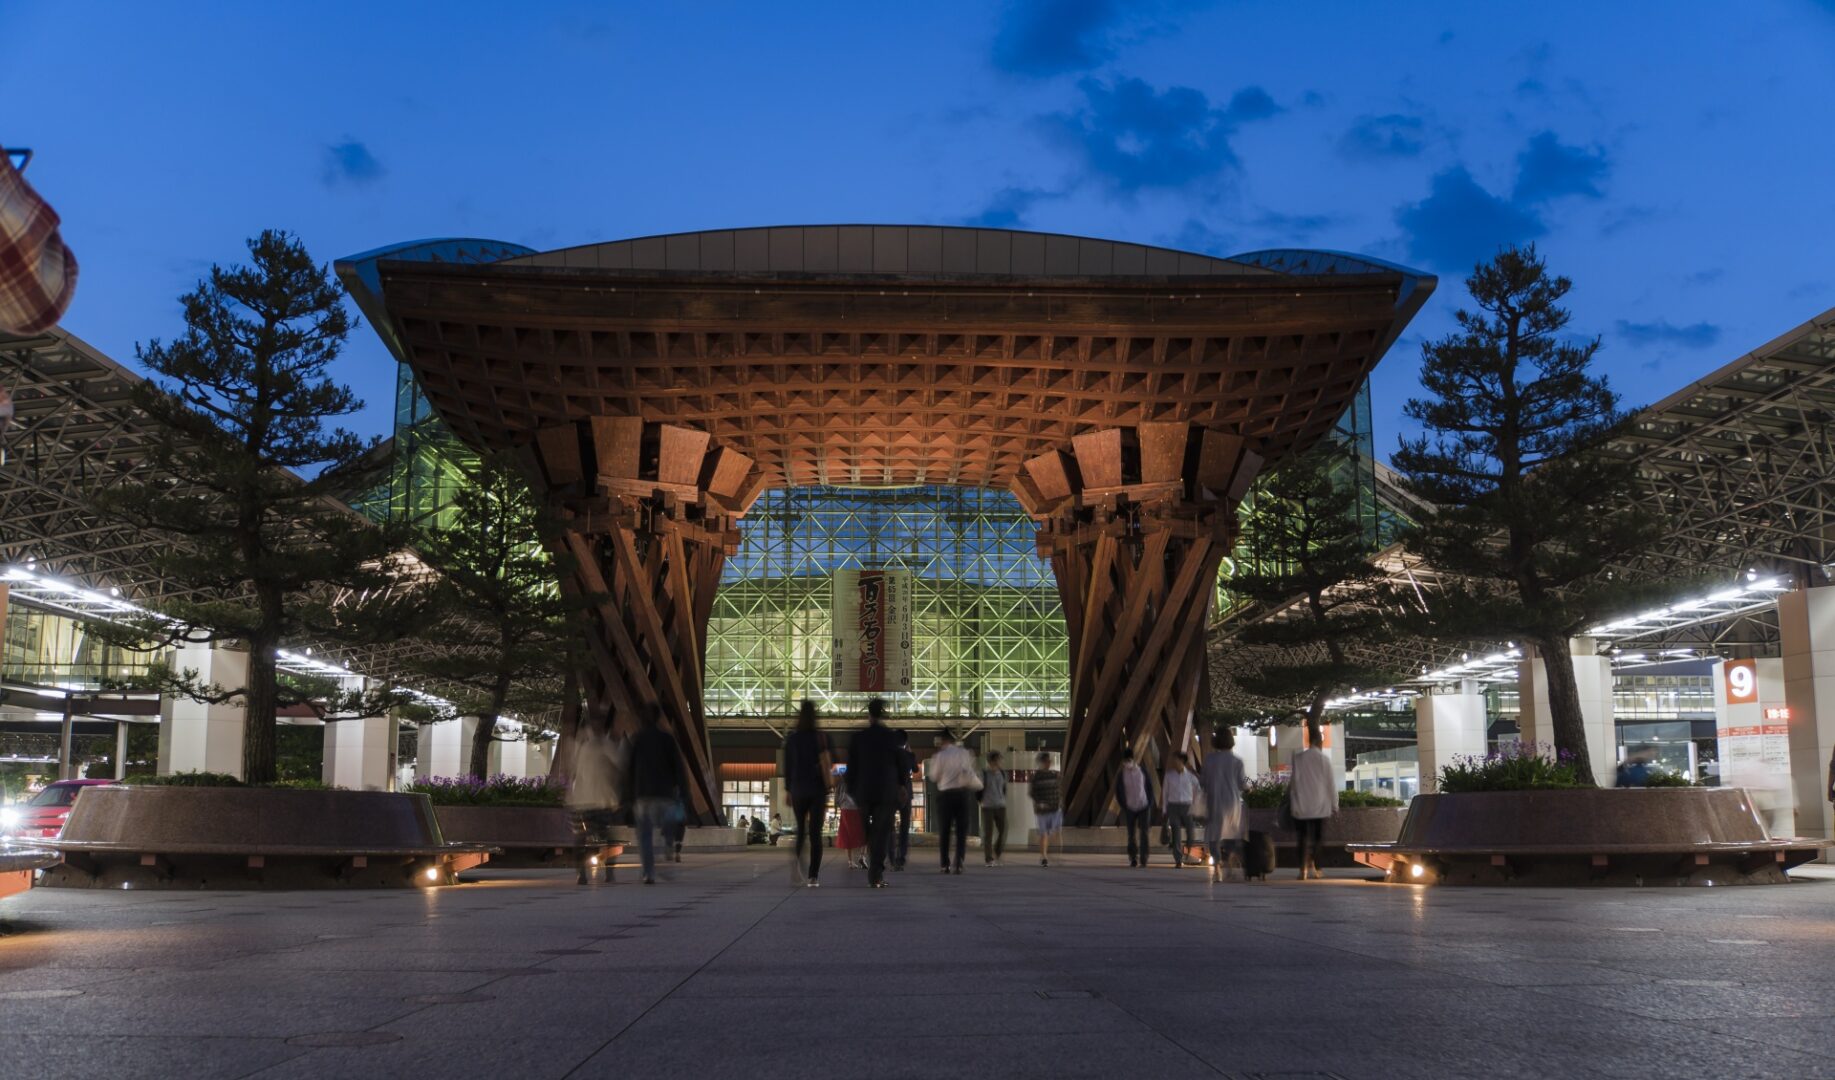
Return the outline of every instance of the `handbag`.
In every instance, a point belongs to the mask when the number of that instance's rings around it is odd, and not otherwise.
[[[1284,796],[1279,805],[1277,813],[1277,826],[1284,830],[1291,831],[1296,828],[1295,819],[1292,813],[1291,796]]]

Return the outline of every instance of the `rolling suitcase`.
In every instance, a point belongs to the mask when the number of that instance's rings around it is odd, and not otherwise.
[[[1243,868],[1245,880],[1257,879],[1264,880],[1275,867],[1275,847],[1269,834],[1261,831],[1252,830],[1247,833],[1244,845]]]

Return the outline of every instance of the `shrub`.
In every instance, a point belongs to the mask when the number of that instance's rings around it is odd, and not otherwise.
[[[1405,805],[1402,800],[1368,791],[1350,789],[1339,792],[1339,805],[1341,809],[1354,808],[1393,808]]]
[[[1243,802],[1245,807],[1251,809],[1277,809],[1287,795],[1289,786],[1287,781],[1273,774],[1264,774],[1249,781],[1243,793]]]
[[[1438,790],[1443,793],[1568,789],[1592,786],[1584,782],[1568,753],[1554,754],[1551,748],[1538,744],[1519,743],[1515,746],[1483,756],[1469,755],[1458,756],[1440,771]]]
[[[201,787],[246,787],[244,783],[233,775],[193,770],[193,771],[163,775],[143,774],[128,777],[125,782],[131,785],[144,786]]]
[[[1673,788],[1698,786],[1685,776],[1681,774],[1662,769],[1652,769],[1647,775],[1642,786],[1650,788]]]
[[[520,778],[500,774],[484,780],[472,777],[433,777],[417,781],[408,788],[409,792],[426,794],[435,805],[494,806],[526,806],[539,807],[564,805],[566,788],[563,784],[552,782],[546,777]]]

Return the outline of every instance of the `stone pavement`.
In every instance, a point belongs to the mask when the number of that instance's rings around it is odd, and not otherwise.
[[[767,1080],[774,1077],[1284,1077],[1288,1080],[1442,1077],[1835,1077],[1835,880],[1745,889],[1550,890],[1430,889],[1352,881],[1208,886],[1197,871],[1127,870],[1114,857],[1075,856],[1047,870],[1024,858],[946,878],[923,860],[878,893],[834,862],[822,890],[791,888],[785,858],[776,851],[699,857],[646,889],[625,869],[616,885],[579,888],[566,872],[501,873],[459,888],[423,892],[137,893],[36,890],[0,903],[12,935],[0,939],[0,1077],[599,1077]]]

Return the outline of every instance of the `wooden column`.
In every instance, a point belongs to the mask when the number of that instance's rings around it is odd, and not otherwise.
[[[1177,423],[1149,423],[1079,435],[1070,450],[1032,458],[1013,488],[1040,525],[1039,549],[1057,574],[1067,625],[1072,700],[1063,769],[1066,821],[1080,825],[1099,824],[1114,818],[1113,784],[1124,745],[1155,770],[1172,752],[1193,746],[1195,713],[1205,684],[1205,632],[1220,564],[1235,538],[1235,509],[1263,461],[1241,436]]]
[[[706,728],[703,691],[707,625],[724,558],[738,547],[737,522],[765,483],[751,459],[727,448],[712,447],[707,433],[673,425],[647,423],[636,417],[597,417],[539,431],[524,455],[532,475],[545,492],[561,526],[553,543],[565,591],[583,601],[588,666],[580,676],[592,717],[602,717],[617,734],[635,731],[643,711],[657,705],[681,749],[690,817],[706,824],[717,818],[721,797]]]

